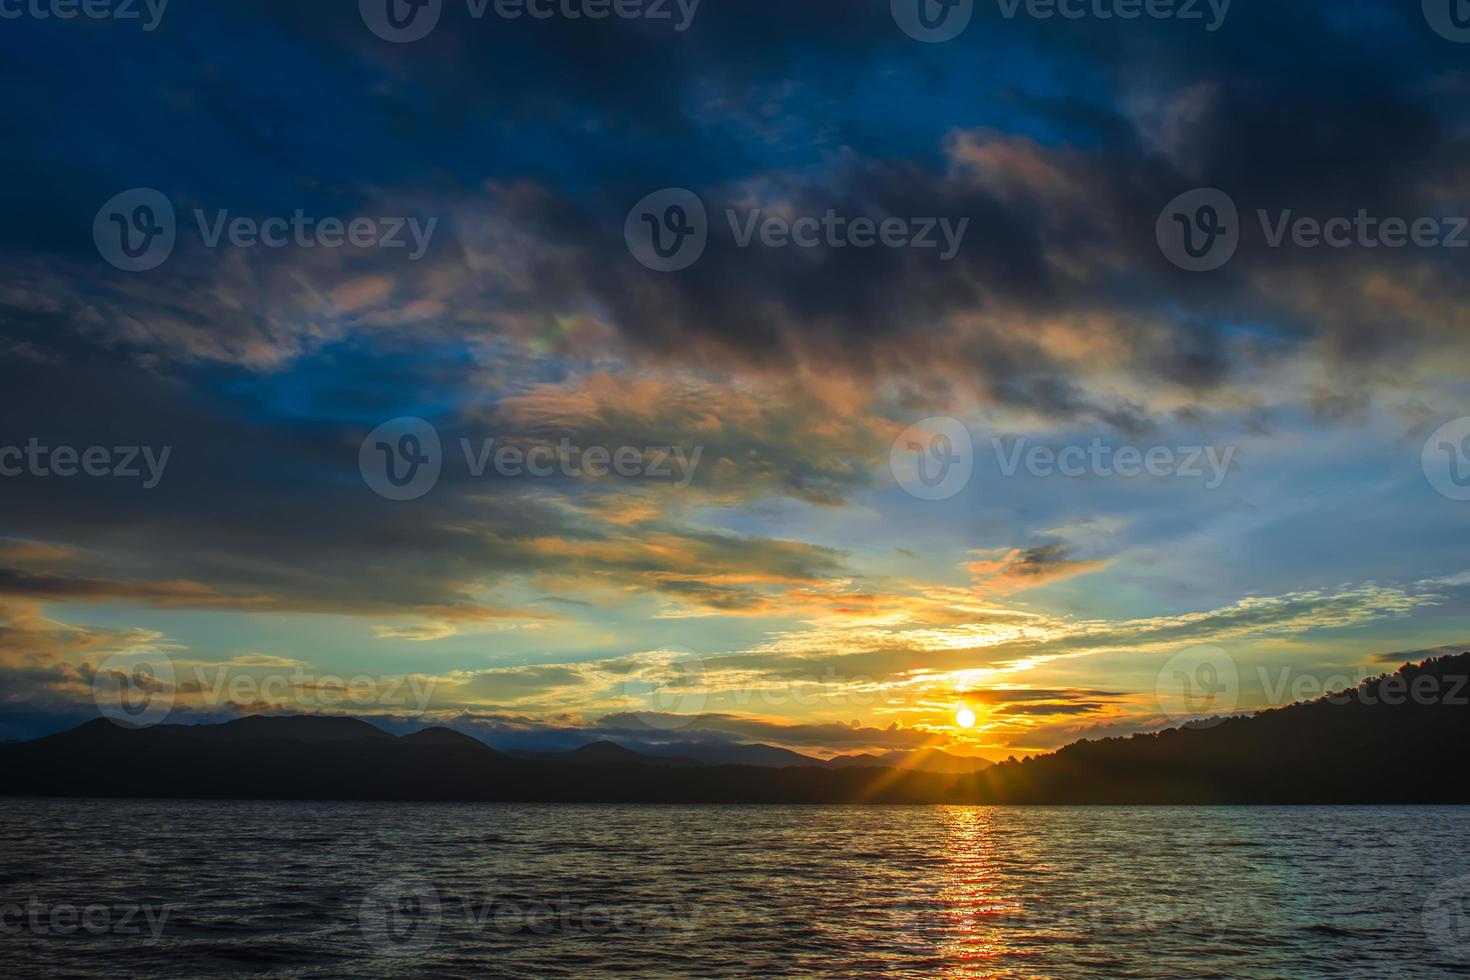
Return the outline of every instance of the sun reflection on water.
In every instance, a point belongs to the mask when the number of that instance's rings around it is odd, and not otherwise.
[[[933,905],[934,931],[940,955],[945,962],[944,975],[951,977],[993,977],[1000,961],[1012,962],[1017,951],[1011,946],[1009,924],[1019,918],[1025,909],[999,889],[1001,875],[996,865],[999,851],[1006,843],[997,831],[994,807],[943,807],[939,813],[944,836],[946,859],[937,876]]]

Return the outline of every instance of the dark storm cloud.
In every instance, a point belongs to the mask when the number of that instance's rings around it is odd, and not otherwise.
[[[852,159],[810,178],[748,165],[743,175],[715,163],[688,177],[689,161],[723,156],[706,135],[682,146],[674,166],[643,186],[611,176],[595,192],[550,181],[551,195],[522,202],[504,217],[557,247],[530,264],[540,288],[524,298],[533,310],[575,297],[606,311],[623,334],[654,350],[699,351],[702,342],[759,362],[785,363],[800,355],[870,371],[928,367],[936,357],[957,355],[986,381],[997,399],[1059,415],[1091,415],[1137,432],[1148,420],[1089,402],[1067,366],[1032,342],[1024,319],[1073,312],[1112,318],[1140,373],[1205,388],[1228,378],[1233,359],[1266,352],[1221,339],[1246,321],[1266,345],[1325,335],[1343,358],[1365,357],[1401,327],[1389,309],[1365,308],[1348,294],[1334,301],[1330,284],[1383,262],[1428,275],[1426,300],[1440,304],[1460,298],[1460,287],[1435,269],[1435,256],[1270,253],[1250,242],[1235,265],[1212,278],[1186,277],[1164,263],[1152,238],[1154,217],[1172,192],[1203,183],[1227,188],[1244,208],[1291,208],[1298,213],[1424,214],[1436,208],[1432,190],[1451,175],[1462,146],[1447,121],[1463,110],[1431,92],[1449,57],[1426,29],[1382,8],[1393,27],[1389,56],[1382,54],[1383,30],[1324,14],[1237,9],[1227,30],[1209,38],[1146,22],[1108,27],[1004,22],[928,56],[927,72],[955,78],[976,45],[1027,44],[1071,81],[1098,75],[1106,85],[1083,101],[1025,99],[1028,77],[989,79],[988,95],[1009,94],[1034,113],[1017,134],[982,133],[969,144],[983,156],[974,173],[938,157],[953,125],[944,97],[909,92],[920,118],[935,112],[927,140]],[[618,234],[626,205],[643,190],[677,181],[702,193],[718,227],[723,209],[753,202],[799,214],[935,215],[971,219],[964,247],[952,264],[910,249],[737,249],[719,234],[700,264],[674,277],[648,273],[627,261]],[[848,32],[813,35],[787,23],[786,42],[842,56],[842,64],[901,64],[918,53]],[[744,38],[719,20],[702,25],[708,58],[694,79],[721,75]],[[1284,302],[1287,284],[1321,280],[1321,302]],[[1063,124],[1075,144],[1031,140],[1029,129]],[[963,313],[1001,321],[958,334],[949,320]],[[820,88],[794,65],[789,78],[797,85]],[[656,57],[641,70],[654,76],[669,63]]]
[[[455,210],[480,193],[483,180],[538,182],[547,195],[497,216],[534,236],[519,313],[599,310],[636,346],[697,359],[713,350],[775,365],[799,356],[871,373],[915,373],[954,360],[997,400],[1129,428],[1148,420],[1087,397],[1075,365],[1035,342],[1035,319],[1075,313],[1104,320],[1139,375],[1206,387],[1223,382],[1252,350],[1222,339],[1245,323],[1275,342],[1326,336],[1337,356],[1359,361],[1414,342],[1392,307],[1367,305],[1327,285],[1384,266],[1418,276],[1426,303],[1458,302],[1464,290],[1433,255],[1268,252],[1247,242],[1236,262],[1212,277],[1186,276],[1162,261],[1152,237],[1154,216],[1173,193],[1205,183],[1227,189],[1240,205],[1320,213],[1435,214],[1435,191],[1454,179],[1463,148],[1452,51],[1409,11],[1375,3],[1342,11],[1236,6],[1219,32],[1155,21],[1073,23],[1002,18],[985,4],[972,30],[946,46],[914,45],[895,29],[883,4],[809,3],[704,4],[686,33],[643,22],[468,20],[463,4],[447,3],[444,24],[419,44],[388,45],[365,29],[353,4],[237,3],[173,12],[161,30],[145,38],[24,23],[27,63],[72,125],[120,147],[156,151],[122,171],[84,157],[68,171],[47,171],[59,133],[30,98],[9,111],[40,136],[15,146],[9,190],[11,246],[88,258],[90,215],[119,183],[158,185],[181,201],[267,214],[295,207],[349,215],[391,187]],[[808,214],[968,218],[968,232],[952,263],[915,249],[736,249],[719,235],[700,264],[676,276],[658,276],[631,263],[620,238],[626,208],[643,193],[667,185],[687,185],[703,195],[718,225],[724,207],[752,203]],[[210,304],[221,271],[189,302],[132,296],[66,313],[73,325],[101,316],[132,342],[236,359],[301,353],[290,332],[321,336],[295,295],[273,288],[256,318]],[[841,97],[877,71],[905,111],[903,125]],[[117,83],[100,92],[63,75],[70,63],[123,57]],[[307,277],[324,290],[342,284],[343,266],[296,258],[281,277]],[[156,307],[128,330],[124,319],[140,302],[171,303],[171,316]],[[410,294],[431,268],[391,269]],[[318,111],[303,110],[295,95],[311,88]],[[253,281],[242,274],[228,292],[245,298]],[[125,59],[146,56],[154,67],[146,76]],[[184,172],[180,157],[218,163]]]
[[[554,618],[556,609],[503,609],[469,593],[514,575],[619,576],[639,588],[739,605],[741,590],[694,581],[700,574],[772,583],[815,581],[839,568],[840,555],[830,549],[682,528],[670,520],[651,520],[633,534],[556,505],[553,490],[576,491],[585,502],[619,492],[623,485],[533,487],[525,480],[471,475],[456,438],[481,438],[485,431],[443,419],[444,474],[434,490],[415,501],[388,501],[372,493],[358,469],[358,447],[372,425],[281,417],[251,396],[207,395],[96,349],[85,364],[0,362],[0,382],[16,406],[0,424],[0,446],[86,447],[169,447],[168,464],[155,488],[116,478],[22,474],[5,478],[6,531],[17,539],[70,548],[24,568],[0,552],[0,593],[30,599],[87,601],[130,600],[168,607],[423,614],[449,620],[493,617]],[[221,370],[214,375],[222,388],[249,389],[249,374]]]

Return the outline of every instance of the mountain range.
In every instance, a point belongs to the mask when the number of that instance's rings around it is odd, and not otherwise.
[[[1073,743],[1056,752],[973,771],[932,771],[941,767],[974,764],[945,754],[854,756],[782,766],[721,764],[690,757],[647,756],[610,742],[597,742],[566,753],[503,753],[457,731],[436,727],[397,737],[358,719],[320,716],[252,716],[221,724],[125,728],[103,718],[35,741],[0,745],[0,794],[36,796],[647,803],[941,803],[1108,804],[1469,803],[1470,653],[1412,664],[1334,695],[1246,716],[1212,719],[1157,733]]]
[[[989,767],[993,763],[982,758],[957,756],[932,747],[906,751],[895,751],[879,754],[840,755],[825,760],[801,754],[788,749],[759,743],[720,745],[685,744],[665,753],[638,752],[609,741],[599,741],[565,752],[539,752],[511,749],[506,754],[518,759],[582,764],[596,762],[634,762],[661,766],[739,765],[778,768],[808,766],[825,768],[886,767],[949,773],[972,772]]]

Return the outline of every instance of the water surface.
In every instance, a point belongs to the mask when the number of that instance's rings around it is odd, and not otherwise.
[[[1181,977],[1470,976],[1470,808],[1283,808],[723,807],[588,806],[10,800],[0,803],[0,886],[7,974],[22,976],[56,974],[349,976],[592,976]]]

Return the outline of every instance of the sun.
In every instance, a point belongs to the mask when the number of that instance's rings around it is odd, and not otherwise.
[[[977,719],[975,713],[967,706],[961,706],[957,711],[955,715],[955,722],[958,727],[966,729],[972,728],[975,724]]]

